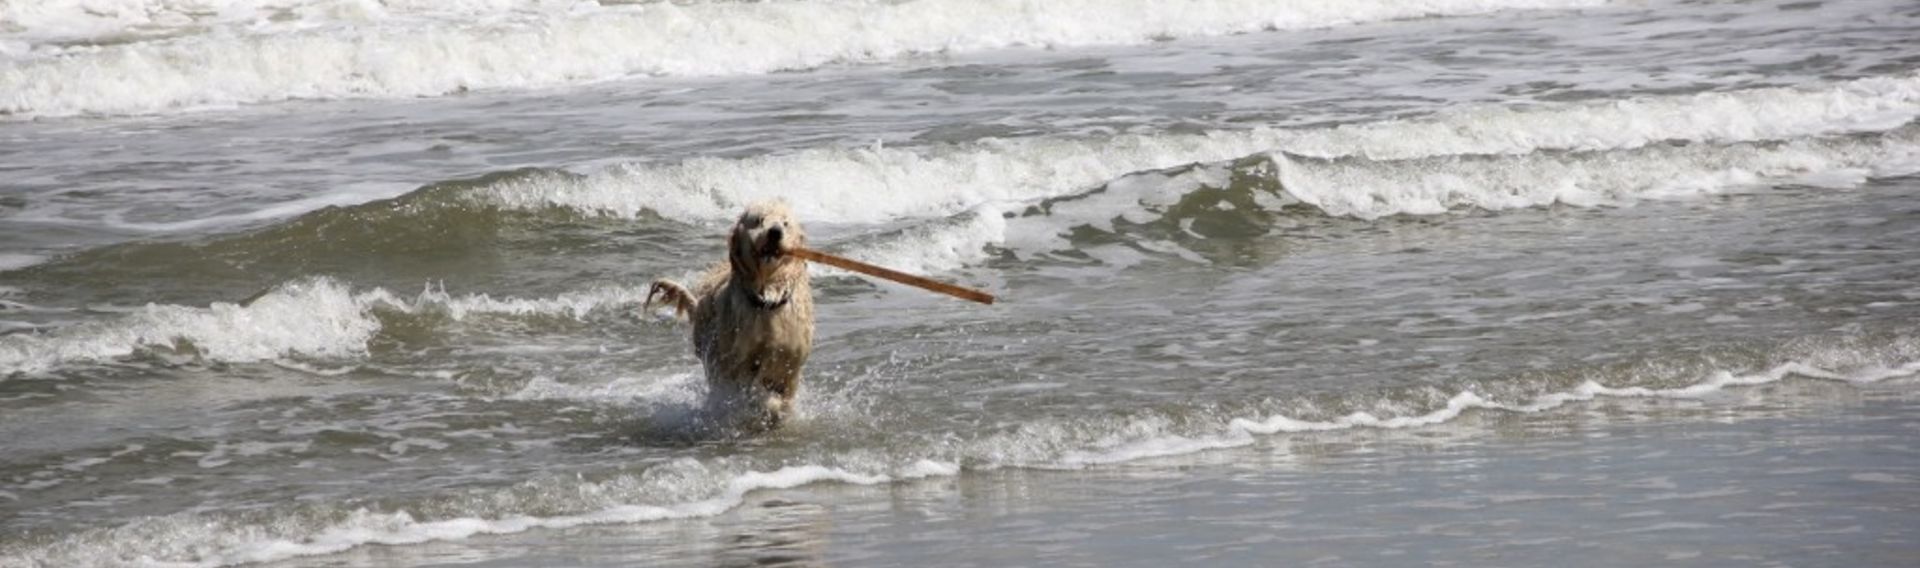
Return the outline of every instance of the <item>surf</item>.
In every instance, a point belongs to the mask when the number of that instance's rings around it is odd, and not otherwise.
[[[920,0],[908,2],[809,0],[776,2],[666,2],[584,7],[578,10],[521,10],[471,23],[456,19],[389,17],[378,10],[361,14],[282,8],[313,17],[291,26],[241,16],[207,30],[136,41],[67,47],[52,42],[13,48],[0,73],[0,115],[47,117],[155,114],[302,99],[433,97],[478,90],[551,88],[646,76],[727,76],[815,69],[828,65],[875,63],[929,55],[1013,48],[1140,44],[1164,39],[1331,27],[1399,19],[1474,15],[1512,9],[1567,9],[1601,5],[1600,0],[1453,0],[1271,3],[1248,0],[1208,0],[1176,6],[1142,0],[1101,0],[1067,3],[1020,0]],[[62,25],[87,30],[103,27],[64,5],[27,24],[59,37]],[[106,18],[105,29],[140,23],[143,8],[115,10],[126,18]]]

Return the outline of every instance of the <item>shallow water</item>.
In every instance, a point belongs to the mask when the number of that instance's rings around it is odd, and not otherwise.
[[[1435,2],[1425,9],[1330,15],[1329,4],[1217,2],[1192,14],[1082,26],[1049,11],[945,13],[948,2],[643,3],[475,2],[346,14],[315,3],[236,0],[188,17],[12,12],[0,82],[0,168],[10,175],[0,205],[0,565],[436,564],[733,563],[761,556],[830,563],[1310,563],[1542,563],[1570,545],[1612,562],[1905,565],[1915,549],[1910,450],[1920,273],[1920,52],[1910,46],[1920,11],[1902,1],[1733,3]],[[726,224],[746,201],[786,198],[824,249],[993,291],[1003,302],[987,309],[818,267],[819,333],[794,424],[766,437],[711,430],[697,414],[705,388],[681,325],[639,307],[651,278],[686,278],[717,258]],[[681,55],[685,68],[604,59],[573,47],[619,26],[654,26],[663,9],[713,29],[860,30],[797,63],[762,56],[810,41],[802,34]],[[439,48],[533,29],[561,35],[535,49],[565,73],[533,74],[485,51]],[[311,46],[314,68],[232,66],[293,44]],[[1725,481],[1760,460],[1785,474],[1756,488]],[[139,89],[83,70],[106,64],[170,89]],[[1112,0],[1104,14],[1150,13],[1160,5]],[[1650,491],[1702,496],[1650,509]],[[394,57],[330,56],[385,44]],[[989,542],[1019,542],[990,557],[967,552]],[[948,41],[902,32],[913,17]]]
[[[720,516],[646,525],[599,526],[413,546],[358,549],[342,557],[351,563],[386,565],[613,565],[894,564],[933,559],[943,565],[1208,563],[1357,565],[1478,564],[1609,566],[1632,563],[1702,565],[1903,564],[1913,556],[1911,519],[1920,503],[1913,472],[1920,456],[1901,434],[1915,428],[1912,383],[1860,389],[1801,383],[1771,386],[1705,401],[1616,401],[1538,414],[1475,413],[1445,426],[1415,431],[1357,431],[1265,439],[1249,447],[1067,471],[1015,469],[878,486],[832,485],[762,492]]]

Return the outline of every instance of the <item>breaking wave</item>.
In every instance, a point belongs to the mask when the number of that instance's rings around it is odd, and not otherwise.
[[[825,149],[733,160],[701,159],[666,165],[630,164],[593,174],[533,169],[433,185],[398,198],[319,211],[258,232],[220,237],[216,247],[227,257],[264,260],[296,245],[308,254],[366,254],[391,245],[418,250],[466,243],[476,237],[461,227],[550,222],[537,214],[647,219],[712,227],[755,198],[787,197],[807,222],[862,227],[867,232],[826,245],[852,256],[916,272],[948,271],[988,259],[995,246],[1033,255],[1076,247],[1068,237],[1080,228],[1117,234],[1156,223],[1180,238],[1206,238],[1193,219],[1227,212],[1248,219],[1247,237],[1264,235],[1276,214],[1368,218],[1554,205],[1599,206],[1750,190],[1786,184],[1840,187],[1920,171],[1920,78],[1869,79],[1819,87],[1645,98],[1539,109],[1473,108],[1422,119],[1294,130],[1269,129],[1196,135],[1125,136],[1093,140],[1019,139],[927,148]],[[0,337],[0,373],[42,370],[68,362],[120,358],[144,349],[163,348],[220,361],[257,361],[294,353],[318,357],[360,356],[380,325],[372,312],[435,309],[459,318],[474,312],[557,314],[576,318],[595,309],[638,304],[645,290],[618,287],[543,299],[458,298],[432,292],[406,300],[380,289],[357,292],[323,279],[291,283],[246,305],[219,303],[206,307],[149,305],[117,320]],[[125,251],[89,252],[118,263],[143,256]],[[29,266],[22,270],[56,270],[65,259]]]
[[[173,34],[146,40],[23,43],[11,39],[0,75],[0,113],[33,116],[141,114],[296,99],[419,97],[482,89],[536,88],[587,83],[640,75],[739,75],[814,68],[832,63],[885,61],[918,54],[975,51],[1020,46],[1064,46],[1142,43],[1159,39],[1336,26],[1396,19],[1479,14],[1505,9],[1554,9],[1599,5],[1599,0],[1395,0],[1270,2],[1251,0],[1214,0],[1173,4],[1143,0],[1040,2],[1028,0],[815,0],[767,2],[665,2],[539,9],[533,2],[461,2],[439,12],[404,2],[400,18],[369,2],[324,3],[265,0],[227,2],[200,34],[170,1],[125,0],[105,11],[67,2],[40,9],[15,7],[13,15],[53,36],[120,31],[157,16]],[[285,14],[297,21],[283,25],[259,13]]]
[[[649,213],[676,220],[713,222],[730,218],[745,202],[785,197],[808,222],[877,223],[951,215],[987,204],[1005,209],[1086,191],[1127,175],[1187,165],[1220,163],[1273,152],[1291,164],[1334,163],[1417,176],[1423,167],[1433,171],[1429,184],[1447,176],[1468,184],[1493,180],[1540,189],[1579,183],[1580,163],[1591,156],[1609,156],[1608,160],[1656,162],[1661,171],[1684,178],[1719,175],[1742,160],[1740,156],[1831,155],[1841,142],[1801,141],[1802,151],[1753,143],[1889,131],[1878,160],[1857,160],[1830,156],[1832,165],[1900,172],[1899,153],[1911,153],[1912,133],[1902,127],[1920,116],[1920,77],[1866,79],[1806,88],[1773,88],[1679,96],[1649,97],[1520,110],[1496,106],[1469,107],[1419,119],[1300,129],[1267,128],[1197,134],[1128,135],[1085,139],[1040,138],[990,139],[966,144],[911,148],[827,148],[739,159],[700,158],[670,164],[630,163],[587,174],[560,173],[512,178],[465,193],[464,202],[511,210],[561,209],[582,214],[631,218]],[[1301,175],[1302,202],[1328,204],[1327,214],[1369,217],[1395,212],[1432,213],[1432,196],[1381,196],[1377,192],[1337,190],[1348,200],[1385,199],[1381,208],[1351,206]],[[1507,160],[1534,165],[1530,170],[1495,180],[1491,168],[1475,179],[1437,166],[1447,161]],[[1587,183],[1587,189],[1566,192],[1570,204],[1588,195],[1632,198],[1630,190]],[[1629,151],[1697,142],[1724,150]],[[1468,204],[1495,204],[1500,201],[1489,195],[1461,199]],[[1821,165],[1806,161],[1801,169],[1818,170]]]

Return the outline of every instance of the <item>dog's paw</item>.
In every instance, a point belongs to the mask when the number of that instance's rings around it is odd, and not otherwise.
[[[770,427],[777,427],[786,422],[792,410],[790,402],[783,397],[773,394],[768,394],[761,401],[761,415]]]
[[[682,286],[669,280],[662,279],[653,282],[643,303],[642,311],[645,312],[654,306],[657,298],[659,302],[673,308],[675,318],[684,318],[693,310],[696,299]]]

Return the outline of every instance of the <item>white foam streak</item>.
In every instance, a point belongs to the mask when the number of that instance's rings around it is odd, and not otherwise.
[[[475,535],[516,533],[536,528],[556,529],[595,524],[621,524],[718,515],[740,504],[748,493],[759,490],[783,489],[824,482],[870,485],[891,482],[895,477],[882,474],[864,474],[814,465],[787,467],[771,471],[748,471],[731,478],[717,496],[671,505],[621,505],[584,514],[547,517],[516,515],[494,519],[462,518],[433,521],[419,521],[406,512],[387,513],[357,512],[346,521],[313,537],[295,540],[265,539],[250,542],[243,536],[238,542],[226,543],[228,552],[210,559],[202,565],[218,566],[333,553],[368,544],[396,545],[467,538]]]
[[[900,233],[887,235],[881,239],[842,251],[845,255],[858,260],[910,273],[935,273],[956,269],[986,258],[986,246],[1002,244],[1006,230],[1006,221],[1003,213],[992,206],[983,206],[951,220],[918,225]],[[810,267],[814,276],[851,274],[839,269],[813,263]]]
[[[366,315],[364,303],[350,294],[345,287],[325,279],[292,283],[245,306],[220,302],[204,308],[150,304],[117,320],[84,324],[46,334],[16,334],[0,337],[0,376],[45,369],[68,361],[108,359],[130,355],[144,346],[176,347],[185,342],[206,359],[234,362],[261,361],[294,352],[317,356],[344,356],[364,353],[367,340],[378,330],[378,324]]]
[[[787,199],[801,218],[811,222],[878,224],[903,219],[945,217],[983,206],[1013,205],[1087,188],[1131,172],[1199,161],[1214,161],[1248,155],[1271,147],[1285,136],[1280,131],[1260,130],[1255,132],[1164,136],[1131,135],[1099,139],[1037,139],[987,140],[972,144],[909,149],[863,147],[819,149],[733,160],[700,158],[672,164],[627,164],[581,178],[528,178],[486,188],[475,195],[486,204],[511,209],[564,208],[591,214],[632,217],[648,211],[679,220],[712,221],[732,219],[746,203],[768,199]]]
[[[738,75],[813,68],[830,63],[884,61],[914,54],[975,51],[1010,47],[1133,44],[1168,38],[1336,26],[1395,19],[1477,14],[1506,9],[1552,9],[1599,5],[1603,0],[1367,0],[1333,1],[1196,0],[1177,4],[1147,0],[921,0],[906,2],[871,0],[811,0],[775,2],[664,2],[543,12],[529,17],[464,20],[395,21],[382,18],[379,9],[347,10],[338,21],[287,30],[264,19],[259,26],[220,26],[207,33],[161,40],[67,49],[40,46],[33,54],[0,70],[0,111],[23,115],[132,114],[293,99],[432,96],[472,89],[551,87],[642,75]]]
[[[0,272],[10,271],[35,265],[45,261],[46,257],[37,255],[9,252],[0,252]]]
[[[1472,106],[1449,110],[1417,120],[1370,123],[1307,132],[1277,148],[1292,154],[1326,158],[1354,155],[1376,160],[1394,160],[1444,155],[1487,154],[1525,154],[1541,149],[1590,150],[1630,149],[1665,140],[1728,142],[1787,139],[1838,133],[1891,130],[1920,118],[1920,75],[1900,77],[1877,77],[1796,88],[1765,88],[1671,96],[1646,97],[1524,110],[1501,106]]]
[[[1258,436],[1365,429],[1393,430],[1428,427],[1450,423],[1469,411],[1484,410],[1534,414],[1601,398],[1701,398],[1731,389],[1774,383],[1794,376],[1864,385],[1919,374],[1920,360],[1895,366],[1866,368],[1845,373],[1826,370],[1802,362],[1790,362],[1756,373],[1737,375],[1723,370],[1700,382],[1676,388],[1611,387],[1589,380],[1568,391],[1543,394],[1523,403],[1507,403],[1487,399],[1472,391],[1463,391],[1449,398],[1442,407],[1425,413],[1384,417],[1368,412],[1356,412],[1330,420],[1306,420],[1280,415],[1258,419],[1234,418],[1222,433],[1196,436],[1175,434],[1160,420],[1135,421],[1118,431],[1088,445],[1092,448],[1068,451],[1056,458],[1034,460],[1011,451],[1013,459],[1002,464],[1046,468],[1075,468],[1189,454],[1209,450],[1241,447],[1253,444]]]
[[[74,537],[47,549],[31,551],[25,560],[42,565],[116,565],[125,564],[206,567],[264,562],[336,553],[370,544],[399,545],[468,538],[478,535],[516,533],[538,528],[559,529],[586,525],[617,524],[715,516],[740,505],[751,492],[772,489],[784,489],[819,483],[870,485],[958,473],[958,465],[920,460],[886,473],[866,473],[817,465],[803,465],[728,474],[690,459],[665,466],[694,475],[727,475],[727,479],[712,491],[697,482],[686,491],[709,494],[670,504],[617,504],[585,513],[539,517],[512,513],[493,518],[465,517],[440,520],[420,520],[406,512],[380,512],[358,509],[312,533],[279,536],[287,527],[230,526],[201,520],[191,513],[144,520],[125,526],[91,532],[103,544],[99,549],[82,545]],[[589,493],[634,482],[625,478],[580,490]],[[169,541],[159,544],[141,541],[148,531],[161,531]],[[670,489],[675,481],[665,481],[660,489]]]
[[[639,305],[645,301],[646,288],[642,286],[605,286],[578,292],[569,292],[546,298],[495,298],[488,294],[452,295],[440,287],[428,286],[419,296],[409,301],[377,289],[363,296],[370,301],[377,301],[380,306],[408,313],[442,313],[455,320],[463,320],[477,315],[538,316],[555,316],[581,319],[596,310],[622,306]]]
[[[190,344],[194,355],[215,362],[257,362],[292,356],[335,358],[365,356],[368,342],[382,328],[376,312],[387,311],[409,314],[438,314],[457,321],[479,316],[584,318],[597,310],[637,305],[644,301],[645,287],[604,287],[543,298],[494,298],[486,294],[454,295],[431,286],[411,299],[377,288],[354,293],[348,286],[324,277],[290,282],[244,305],[221,302],[205,307],[149,304],[117,319],[87,323],[36,334],[20,333],[0,336],[0,378],[14,373],[40,371],[75,362],[108,360],[128,356],[145,349],[177,349]]]
[[[1610,387],[1589,380],[1569,391],[1541,395],[1528,402],[1515,404],[1490,401],[1471,391],[1462,392],[1450,398],[1444,407],[1425,414],[1382,418],[1366,412],[1358,412],[1330,421],[1308,421],[1279,416],[1258,420],[1236,419],[1231,424],[1231,430],[1266,435],[1287,432],[1303,432],[1341,430],[1360,428],[1399,429],[1433,425],[1451,421],[1470,410],[1483,409],[1529,414],[1553,410],[1572,403],[1591,401],[1601,397],[1624,398],[1699,398],[1732,388],[1768,384],[1794,376],[1859,384],[1867,384],[1920,373],[1920,362],[1911,362],[1898,366],[1866,369],[1850,373],[1839,373],[1792,361],[1758,373],[1739,375],[1722,371],[1701,382],[1676,388]]]
[[[586,385],[563,383],[547,377],[536,377],[515,392],[504,398],[511,400],[558,400],[634,402],[643,401],[691,407],[702,400],[706,391],[704,375],[696,369],[681,371],[667,371],[631,377],[621,377],[609,382]]]
[[[1844,178],[1853,180],[1910,174],[1920,170],[1920,147],[1913,128],[1907,127],[1868,139],[1801,139],[1783,143],[1664,145],[1615,152],[1543,153],[1509,157],[1433,158],[1379,162],[1344,159],[1330,161],[1277,155],[1280,182],[1288,195],[1332,215],[1370,219],[1399,214],[1430,215],[1465,208],[1497,210],[1564,204],[1576,206],[1621,205],[1643,200],[1684,198],[1761,188],[1815,176],[1831,182]]]

